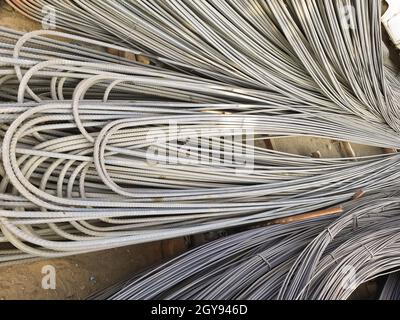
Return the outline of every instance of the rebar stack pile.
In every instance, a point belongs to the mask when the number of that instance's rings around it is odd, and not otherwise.
[[[387,194],[385,199],[381,195],[367,197],[360,201],[354,201],[346,204],[346,213],[339,217],[323,218],[283,225],[276,225],[252,230],[222,238],[192,250],[152,270],[140,274],[129,280],[92,297],[92,299],[203,299],[207,300],[220,299],[348,299],[360,285],[381,275],[399,270],[400,265],[399,242],[399,199],[397,194]],[[398,288],[395,280],[390,276],[381,296],[383,300],[396,295]]]
[[[340,281],[341,262],[351,261],[358,272],[364,272],[360,283],[397,268],[398,197],[400,156],[397,152],[367,157],[328,159],[289,154],[259,147],[258,141],[298,136],[326,138],[384,148],[400,149],[399,82],[395,69],[383,65],[379,1],[211,0],[75,1],[8,1],[14,8],[41,22],[44,7],[52,7],[58,31],[45,30],[24,34],[4,28],[0,29],[0,116],[1,159],[0,174],[0,241],[10,245],[10,249],[0,251],[0,264],[42,257],[58,257],[267,221],[271,224],[292,216],[307,213],[320,219],[267,227],[224,239],[205,247],[204,255],[217,262],[210,273],[194,262],[191,253],[134,281],[125,298],[286,298],[348,298],[352,291],[334,287]],[[350,220],[370,210],[370,215],[348,234]],[[157,281],[175,273],[170,288],[157,286]],[[192,277],[180,271],[193,263],[199,273]],[[239,161],[221,162],[222,158],[239,151]],[[146,55],[151,64],[130,60],[129,56]],[[375,249],[383,254],[377,263],[365,264],[378,255],[367,253]],[[109,54],[111,50],[123,52],[125,57]],[[227,143],[224,135],[228,132],[233,139]],[[353,200],[366,193],[366,200]],[[381,260],[392,267],[383,269]],[[374,214],[380,207],[385,215]],[[336,264],[327,260],[332,254]],[[360,246],[368,251],[353,250]]]

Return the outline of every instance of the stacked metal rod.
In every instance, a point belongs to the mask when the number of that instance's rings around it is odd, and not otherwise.
[[[144,272],[133,278],[92,297],[98,299],[110,298],[115,299],[179,299],[201,297],[211,297],[219,299],[231,298],[243,290],[251,283],[261,276],[267,275],[268,271],[285,262],[305,245],[304,240],[314,238],[330,221],[324,218],[324,220],[303,222],[286,225],[276,225],[265,228],[259,228],[222,238],[192,250],[150,271]],[[291,234],[299,237],[296,243],[296,237],[290,238]],[[283,249],[290,247],[289,252]],[[279,246],[286,243],[287,246]],[[275,288],[271,287],[272,293]]]
[[[10,1],[27,15],[39,19],[44,5],[55,8],[57,26],[69,32],[41,31],[25,34],[0,28],[0,129],[1,144],[0,189],[0,241],[11,245],[10,250],[0,251],[0,263],[39,257],[56,257],[169,238],[281,218],[333,207],[336,214],[342,211],[340,204],[350,200],[361,191],[374,194],[386,188],[398,189],[400,157],[397,153],[350,159],[316,159],[256,147],[258,140],[296,136],[314,136],[375,146],[399,149],[398,114],[399,81],[393,70],[383,66],[381,51],[380,8],[375,1],[347,1],[355,7],[356,26],[352,29],[336,16],[345,7],[342,1],[264,1],[148,1],[36,1]],[[290,260],[319,235],[320,221],[310,230],[297,230],[297,225],[280,227],[285,232],[299,234],[301,244],[297,245],[280,236],[278,247],[262,248],[278,260],[282,268],[267,281],[281,280],[291,263],[302,270],[303,264]],[[286,298],[304,297],[300,291],[310,279],[308,274],[294,270],[288,274],[302,285],[298,288],[287,281],[278,296]],[[107,48],[135,55],[148,55],[152,65],[146,65],[107,53]],[[240,149],[240,161],[223,162],[219,160]],[[275,255],[280,247],[294,247],[289,256]],[[203,143],[214,152],[201,153]],[[234,140],[225,144],[226,131]],[[247,263],[249,268],[259,264],[250,259]],[[230,281],[219,288],[230,287]],[[251,134],[243,140],[243,132]],[[315,291],[316,297],[326,294]]]
[[[141,1],[131,0],[71,1],[67,4],[63,1],[21,1],[7,0],[11,5],[30,17],[42,21],[44,6],[54,9],[56,26],[74,33],[83,32],[97,39],[114,39],[115,43],[123,42],[150,55],[155,54],[165,63],[174,67],[197,72],[227,82],[254,87],[279,93],[303,104],[307,103],[338,112],[349,112],[370,121],[385,121],[398,132],[396,101],[393,97],[392,88],[387,87],[382,60],[382,45],[380,19],[381,4],[379,0],[317,1],[273,0],[269,1],[261,0],[244,1],[204,0],[199,1],[181,0],[170,1],[156,0]]]
[[[303,106],[278,94],[222,83],[121,59],[93,49],[87,49],[77,44],[65,44],[41,35],[53,35],[103,47],[107,44],[52,31],[40,31],[22,35],[2,28],[3,47],[4,97],[8,102],[1,106],[3,127],[2,140],[2,198],[1,225],[3,242],[9,242],[19,250],[1,256],[3,262],[30,257],[54,257],[161,239],[277,218],[319,209],[351,199],[361,187],[370,192],[398,182],[397,154],[360,158],[357,162],[347,159],[316,159],[286,154],[251,146],[249,151],[254,161],[251,171],[239,170],[243,164],[218,164],[219,154],[206,157],[207,162],[198,161],[198,131],[203,132],[201,139],[212,140],[212,149],[223,150],[221,131],[233,129],[251,130],[255,137],[318,136],[380,146],[399,147],[397,134],[386,125],[378,122],[369,124],[353,116],[328,113],[307,105]],[[196,138],[185,145],[186,158],[195,162],[164,164],[165,155],[179,151],[178,130],[185,139]],[[155,155],[150,160],[148,150],[172,121],[178,126],[170,137],[158,147],[164,156]],[[244,148],[249,146],[239,141],[237,145]],[[72,51],[77,58],[71,59]]]
[[[375,278],[398,270],[400,265],[399,238],[399,197],[395,194],[378,194],[347,204],[343,216],[297,222],[287,225],[276,225],[252,230],[222,238],[192,250],[152,270],[144,272],[128,280],[91,297],[93,299],[274,299],[345,299],[350,297],[361,284]],[[393,289],[387,287],[382,294],[385,298],[393,291],[395,286],[390,285]],[[301,276],[304,281],[296,281],[292,275]]]

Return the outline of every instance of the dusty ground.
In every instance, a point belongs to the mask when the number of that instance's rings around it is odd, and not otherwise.
[[[187,245],[180,239],[133,246],[66,258],[29,263],[0,268],[0,300],[11,299],[83,299],[99,290],[126,279],[134,273],[164,260],[183,251]],[[42,273],[42,268],[49,265],[53,266],[56,271],[56,290],[42,288],[42,279],[46,275]]]
[[[1,26],[15,29],[23,31],[31,31],[40,28],[40,24],[37,23],[25,18],[20,14],[14,10],[7,4],[6,4],[4,0],[0,0],[0,24]]]

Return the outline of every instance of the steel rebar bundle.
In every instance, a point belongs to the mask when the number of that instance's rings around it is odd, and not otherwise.
[[[378,194],[347,204],[345,213],[340,217],[335,217],[297,222],[287,225],[277,225],[259,228],[223,238],[194,249],[152,270],[143,272],[129,280],[90,297],[94,299],[275,299],[347,299],[361,284],[381,275],[394,272],[399,269],[399,238],[398,234],[399,222],[398,214],[399,206],[399,198],[394,194]],[[286,296],[290,288],[297,288],[297,293],[290,297]],[[305,280],[299,283],[292,274],[300,275]],[[387,287],[382,294],[386,296],[393,290]],[[297,266],[301,262],[302,270]]]
[[[54,9],[57,27],[76,33],[84,33],[98,39],[114,39],[115,44],[122,42],[149,55],[157,55],[166,64],[200,73],[220,80],[278,93],[293,100],[340,112],[351,113],[370,121],[385,121],[398,131],[397,103],[393,92],[399,89],[388,86],[382,59],[382,45],[380,19],[381,3],[376,0],[319,1],[241,0],[203,0],[199,1],[181,0],[169,1],[157,0],[137,1],[133,0],[71,1],[67,4],[63,1],[16,1],[7,1],[23,13],[39,21],[43,19],[42,9],[47,6]]]
[[[256,143],[267,138],[277,139],[296,136],[320,137],[386,148],[400,149],[398,114],[399,81],[394,70],[383,65],[378,1],[205,1],[101,1],[14,1],[9,2],[27,15],[40,20],[43,5],[55,8],[57,26],[66,32],[43,30],[25,34],[0,28],[0,128],[1,148],[0,241],[11,245],[12,249],[0,251],[0,263],[39,257],[58,257],[272,220],[334,207],[336,213],[361,190],[369,194],[398,189],[400,157],[397,153],[347,159],[318,159],[261,148]],[[277,249],[280,269],[261,281],[283,281],[270,293],[249,292],[248,296],[293,298],[314,297],[347,297],[347,292],[325,293],[310,276],[318,269],[303,270],[303,261],[292,260],[304,250],[314,252],[308,243],[320,246],[319,222],[310,229],[296,229],[297,225],[280,227],[286,235],[294,233],[302,240],[295,244],[279,235],[279,245],[263,248],[274,257]],[[148,56],[152,64],[147,65],[107,53],[107,49]],[[338,16],[346,4],[354,7],[354,28],[350,28]],[[241,285],[232,296],[214,289],[215,297],[239,296],[249,284],[236,282]],[[218,160],[239,149],[239,161],[222,162]],[[375,231],[385,243],[390,235],[378,233],[383,226],[377,222]],[[317,278],[319,283],[336,277],[336,269],[330,265],[331,278]],[[260,264],[246,256],[247,269]],[[224,138],[226,131],[234,138],[227,144]],[[220,289],[232,286],[222,278]],[[243,140],[243,132],[252,132],[247,142]],[[204,144],[214,152],[200,153]],[[369,242],[368,236],[361,233],[359,241]],[[287,257],[278,250],[289,248]],[[300,290],[312,285],[310,293]],[[262,267],[254,278],[266,271]],[[393,216],[394,233],[397,219]],[[204,281],[216,281],[205,276]]]

